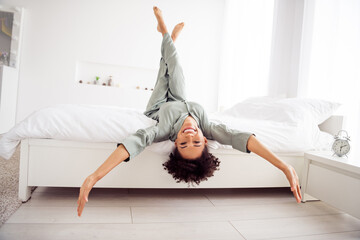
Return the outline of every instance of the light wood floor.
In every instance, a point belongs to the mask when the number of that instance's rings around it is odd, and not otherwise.
[[[297,204],[289,189],[162,189],[93,189],[81,218],[77,217],[76,206],[79,188],[56,188],[38,187],[33,194],[31,199],[20,207],[0,229],[0,239],[29,239],[33,240],[78,239],[142,239],[192,239],[196,240],[213,239],[297,239],[360,239],[360,220],[342,212],[320,201]]]

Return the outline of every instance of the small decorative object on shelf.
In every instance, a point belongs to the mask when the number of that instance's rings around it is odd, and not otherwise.
[[[109,76],[108,83],[107,85],[110,86],[112,86],[112,76]]]
[[[135,88],[139,90],[140,88],[140,86],[135,86],[137,87]]]
[[[87,84],[91,84],[90,80],[89,82],[88,80]]]
[[[345,130],[340,130],[337,135],[334,136],[335,141],[334,142],[332,146],[332,149],[334,153],[333,155],[336,155],[340,157],[344,156],[349,157],[346,155],[350,150],[350,143],[349,145],[350,138]],[[341,133],[344,132],[346,133],[346,137],[342,136]]]
[[[153,88],[151,88],[151,91],[153,91]]]
[[[79,82],[79,83],[83,83],[81,79]]]
[[[104,86],[106,86],[106,83],[101,84]]]
[[[94,84],[97,85],[99,84],[99,80],[100,78],[101,77],[97,76],[95,78]]]
[[[148,88],[145,88],[145,90],[148,90]]]

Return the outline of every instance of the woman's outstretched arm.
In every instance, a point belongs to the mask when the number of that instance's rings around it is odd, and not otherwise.
[[[291,191],[292,191],[298,203],[302,202],[301,201],[301,194],[299,184],[299,180],[295,170],[291,165],[287,164],[281,160],[276,156],[267,148],[260,142],[259,142],[255,136],[251,136],[248,141],[247,146],[248,150],[255,153],[256,154],[265,159],[278,168],[283,171],[287,178],[289,182],[291,187]]]
[[[88,196],[91,190],[95,184],[115,167],[123,161],[127,159],[129,157],[129,153],[123,145],[120,145],[108,158],[97,170],[86,178],[80,189],[79,197],[77,202],[78,206],[77,210],[79,218],[81,216],[83,209],[85,205],[88,200]]]

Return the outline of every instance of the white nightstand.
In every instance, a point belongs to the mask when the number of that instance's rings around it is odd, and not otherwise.
[[[349,153],[349,158],[333,156],[332,151],[310,151],[305,153],[305,166],[303,174],[301,191],[303,197],[302,202],[306,202],[305,193],[325,202],[333,206],[358,218],[360,218],[360,157],[353,156]]]

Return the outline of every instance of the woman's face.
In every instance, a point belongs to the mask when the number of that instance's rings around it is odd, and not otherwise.
[[[202,152],[204,148],[207,143],[207,139],[203,136],[203,134],[201,130],[198,126],[195,120],[190,116],[185,119],[185,120],[180,130],[177,135],[177,139],[175,141],[175,145],[183,158],[188,159],[195,159],[201,156]]]

